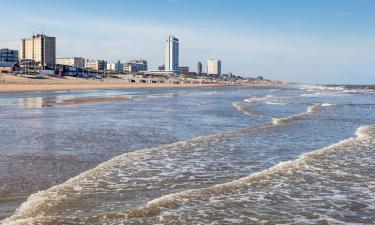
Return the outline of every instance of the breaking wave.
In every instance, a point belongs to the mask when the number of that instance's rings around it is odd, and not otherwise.
[[[230,207],[235,207],[235,201],[240,201],[235,197],[241,197],[241,191],[243,196],[242,201],[249,201],[251,195],[265,194],[266,190],[261,191],[262,187],[269,184],[276,185],[277,189],[286,194],[288,190],[283,190],[290,185],[295,185],[287,182],[295,176],[302,174],[308,177],[311,170],[322,171],[327,170],[326,174],[316,174],[317,179],[337,179],[341,181],[344,174],[350,178],[352,176],[361,176],[338,170],[332,175],[329,169],[320,170],[320,166],[326,166],[324,161],[341,153],[343,160],[352,160],[344,154],[348,151],[351,156],[356,153],[351,151],[360,151],[361,148],[371,149],[374,147],[375,129],[375,125],[360,127],[356,130],[355,136],[324,148],[303,154],[295,160],[282,162],[275,165],[270,168],[230,182],[205,188],[185,191],[166,195],[148,202],[145,206],[130,212],[123,217],[130,220],[135,215],[150,216],[150,218],[155,219],[154,215],[158,215],[165,211],[172,210],[179,215],[165,213],[164,216],[173,218],[173,221],[186,222],[191,221],[191,217],[182,215],[197,211],[204,213],[209,208],[214,207],[217,212],[220,213],[220,209],[224,208],[230,211]],[[320,218],[330,221],[334,221],[341,224],[343,221],[334,218],[323,214],[311,213],[312,216],[308,216],[304,222],[310,222],[316,224],[316,220]],[[362,203],[354,203],[357,205],[351,206],[354,213],[358,213],[356,206],[363,207],[375,200],[375,196],[372,193],[371,197],[366,197]],[[228,212],[228,216],[237,215],[232,219],[239,218],[244,219],[240,209],[233,208],[233,212]],[[271,212],[266,210],[265,214],[257,213],[248,214],[247,216],[254,219],[258,217],[265,219],[265,215]],[[315,201],[314,204],[320,200],[319,204],[328,204],[324,198],[321,200],[316,197],[312,199],[301,198],[306,201]],[[304,218],[291,213],[286,217],[292,221]],[[340,199],[328,199],[338,205],[337,206],[332,203],[330,207],[341,207]],[[312,186],[303,179],[295,182],[302,182],[303,185],[310,187]],[[374,222],[371,217],[363,217],[363,221],[370,221]],[[298,197],[293,195],[285,199],[294,200]],[[259,201],[270,201],[257,196]],[[283,207],[287,207],[285,202],[278,203]],[[262,210],[262,204],[259,202],[258,211]],[[331,188],[338,188],[337,192],[342,191],[338,185]],[[327,178],[323,176],[333,176],[335,173],[337,177]],[[203,221],[210,214],[204,214]],[[340,168],[332,164],[332,169]],[[306,212],[302,210],[302,215],[306,216]],[[307,208],[309,203],[302,203]],[[355,189],[349,189],[350,194]],[[320,211],[319,209],[313,208],[312,210]],[[157,218],[167,219],[162,216]],[[244,208],[243,203],[239,207]],[[347,214],[352,212],[346,210]],[[256,190],[246,190],[252,188]],[[251,208],[253,203],[249,203]],[[341,162],[344,164],[350,162]],[[371,205],[368,210],[371,210]]]
[[[237,110],[245,114],[245,115],[261,117],[266,117],[261,115],[260,115],[256,112],[252,110],[251,110],[247,107],[244,106],[244,102],[242,101],[238,101],[240,102],[234,102],[233,105]]]
[[[325,103],[317,103],[307,107],[307,111],[302,113],[296,114],[291,116],[280,118],[272,118],[272,123],[275,125],[279,125],[287,123],[291,121],[303,119],[304,118],[312,113],[316,112],[321,109],[325,107],[334,107],[334,105],[333,104]]]

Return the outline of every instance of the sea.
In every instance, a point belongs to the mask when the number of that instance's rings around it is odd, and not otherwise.
[[[245,224],[375,224],[375,86],[348,86],[294,85],[280,88],[214,87],[208,88],[90,90],[81,90],[0,94],[0,225],[66,224],[210,224],[214,225]]]

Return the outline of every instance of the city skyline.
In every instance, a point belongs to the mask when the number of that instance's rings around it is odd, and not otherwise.
[[[375,7],[372,1],[363,1],[356,3],[349,1],[315,1],[309,4],[296,1],[284,1],[280,3],[271,0],[266,3],[242,1],[231,2],[224,1],[216,5],[211,1],[202,2],[194,1],[111,1],[107,4],[90,4],[86,1],[75,2],[69,1],[57,1],[61,7],[69,7],[69,14],[63,11],[52,10],[55,4],[44,1],[36,1],[31,4],[25,1],[14,2],[5,0],[2,4],[5,16],[10,16],[13,8],[19,9],[18,20],[12,23],[13,28],[0,38],[0,48],[19,49],[19,39],[30,36],[33,31],[57,37],[57,57],[67,57],[76,56],[93,59],[102,58],[112,62],[122,59],[145,58],[150,62],[149,68],[156,68],[164,63],[163,39],[171,33],[182,40],[180,65],[194,67],[198,61],[204,62],[211,58],[218,58],[225,61],[222,71],[251,76],[263,75],[271,79],[313,83],[369,83],[374,82],[375,36],[370,27],[374,25],[371,13]],[[120,13],[121,5],[134,8],[134,12]],[[145,9],[142,18],[136,13],[138,9]],[[6,26],[10,22],[2,21],[2,25]],[[162,14],[167,11],[171,13],[166,16]],[[172,9],[184,9],[177,12]],[[34,8],[30,13],[28,7]]]

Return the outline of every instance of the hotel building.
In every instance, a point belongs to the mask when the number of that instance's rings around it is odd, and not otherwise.
[[[210,59],[209,61],[208,59],[207,66],[207,73],[208,75],[219,76],[221,75],[221,60],[215,59]]]
[[[179,71],[179,40],[173,36],[168,36],[165,41],[165,70],[168,71],[172,71],[176,73],[180,72]]]
[[[56,38],[47,36],[43,34],[38,34],[33,36],[30,38],[26,38],[21,40],[20,57],[21,59],[25,59],[34,60],[39,66],[44,67],[46,66],[51,67],[55,67],[56,57]]]

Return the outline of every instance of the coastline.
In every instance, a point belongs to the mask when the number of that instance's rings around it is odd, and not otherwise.
[[[211,82],[197,83],[178,83],[180,84],[172,83],[130,83],[124,80],[116,78],[105,78],[104,83],[97,79],[95,80],[71,77],[67,77],[61,78],[51,77],[47,79],[35,79],[15,76],[6,74],[2,74],[0,77],[0,93],[34,92],[57,91],[82,90],[109,89],[121,89],[144,88],[191,88],[214,87],[234,86],[243,87],[278,87],[286,85],[268,82],[256,83]]]

